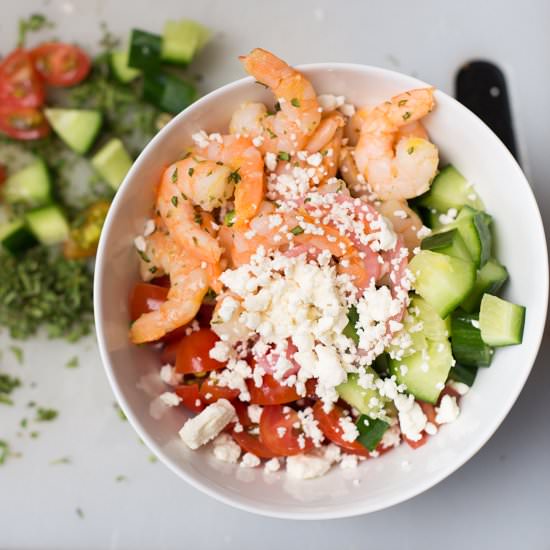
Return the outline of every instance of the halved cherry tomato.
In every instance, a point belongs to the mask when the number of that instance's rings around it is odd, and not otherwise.
[[[220,399],[226,399],[230,401],[236,400],[240,394],[239,390],[217,385],[214,381],[208,379],[202,383],[200,390],[201,398],[208,404],[213,403]]]
[[[130,314],[132,321],[133,321],[140,317],[142,314],[157,310],[166,299],[168,293],[168,289],[153,284],[140,282],[135,285],[131,292],[129,302]]]
[[[174,388],[175,393],[181,398],[183,403],[185,407],[194,412],[199,412],[204,409],[205,405],[206,405],[201,397],[199,388],[199,384],[196,383],[192,384],[183,384],[179,385]]]
[[[7,171],[5,165],[4,165],[0,163],[0,185],[2,185],[5,181],[7,178]]]
[[[151,280],[151,284],[152,284],[163,287],[167,289],[171,288],[170,287],[170,280],[169,276],[165,275],[159,277],[157,277]]]
[[[91,64],[90,59],[86,53],[76,46],[69,44],[52,42],[42,44],[32,50],[31,55],[36,69],[48,84],[54,86],[67,87],[76,85],[86,78],[91,68]]]
[[[245,403],[237,399],[232,403],[234,407],[240,423],[243,427],[248,427],[253,424],[248,414],[248,404]]]
[[[218,362],[210,357],[209,353],[219,339],[217,335],[209,329],[200,329],[184,337],[178,347],[175,367],[177,372],[185,374],[194,374],[206,372],[213,370],[218,370],[224,367],[224,363]]]
[[[210,321],[211,321],[214,309],[214,304],[203,303],[200,308],[196,316],[196,319],[199,323],[201,327],[208,328],[210,327]]]
[[[250,434],[246,429],[240,432],[232,431],[232,435],[243,451],[251,453],[261,458],[269,459],[278,456],[270,450],[266,445],[264,445],[257,435]]]
[[[30,53],[18,47],[0,63],[0,105],[7,107],[22,108],[35,108],[39,107],[44,103],[45,93],[41,79],[34,67]]]
[[[344,417],[344,411],[339,405],[334,405],[329,413],[325,412],[321,401],[317,401],[313,408],[314,413],[314,417],[317,421],[320,429],[329,440],[347,451],[360,456],[369,457],[370,455],[368,449],[356,441],[351,442],[343,439],[343,430],[340,424],[340,419]]]
[[[289,456],[307,452],[313,448],[313,443],[310,438],[305,438],[303,432],[300,428],[296,428],[295,424],[300,424],[299,416],[293,409],[287,408],[280,405],[265,406],[260,419],[260,441],[271,451],[278,456]],[[303,440],[303,446],[300,446],[300,440]]]
[[[178,339],[167,343],[163,348],[160,355],[162,364],[168,363],[172,365],[175,365],[177,354],[177,350],[181,342],[182,341]]]
[[[50,127],[42,112],[33,108],[22,108],[8,107],[0,106],[0,131],[8,136],[18,140],[31,140],[40,139],[46,136],[50,133]]]
[[[250,403],[261,405],[275,405],[289,403],[301,399],[294,387],[281,385],[271,374],[264,374],[262,380],[262,387],[256,387],[253,380],[248,380],[247,384],[250,395]]]

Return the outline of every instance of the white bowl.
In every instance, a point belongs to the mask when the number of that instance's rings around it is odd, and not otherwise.
[[[127,300],[131,288],[138,279],[138,264],[133,242],[135,236],[142,233],[145,220],[151,216],[155,185],[165,167],[179,157],[194,131],[201,130],[226,132],[232,111],[244,100],[274,101],[272,95],[251,78],[245,78],[212,92],[181,113],[151,141],[136,161],[116,196],[104,226],[97,258],[95,278],[95,313],[98,342],[108,378],[119,403],[135,430],[152,451],[174,472],[195,487],[226,503],[248,511],[281,518],[306,519],[336,518],[368,513],[399,503],[418,494],[444,479],[474,455],[496,430],[511,408],[524,384],[536,357],[545,324],[548,293],[548,263],[543,225],[533,194],[520,168],[506,148],[485,124],[459,103],[440,91],[436,91],[437,107],[426,120],[427,129],[445,161],[450,161],[475,185],[495,221],[498,257],[510,270],[505,297],[528,308],[522,345],[498,350],[490,369],[481,369],[472,391],[464,397],[461,415],[454,424],[446,426],[422,448],[413,451],[406,444],[378,459],[368,461],[354,471],[335,468],[324,478],[306,481],[287,480],[284,471],[266,476],[261,468],[251,470],[217,462],[207,448],[195,453],[186,448],[176,434],[188,416],[182,409],[171,409],[158,420],[150,415],[150,401],[165,389],[158,376],[159,358],[152,349],[132,345],[128,339],[129,314]],[[310,78],[318,93],[340,94],[356,105],[375,104],[405,90],[427,85],[412,77],[374,67],[328,63],[303,66],[302,70]]]

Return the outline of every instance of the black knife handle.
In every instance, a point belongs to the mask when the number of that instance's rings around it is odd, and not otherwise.
[[[508,91],[504,75],[500,69],[491,62],[478,60],[470,62],[461,67],[456,76],[455,85],[455,97],[484,121],[506,145],[514,157],[520,161],[514,132]]]

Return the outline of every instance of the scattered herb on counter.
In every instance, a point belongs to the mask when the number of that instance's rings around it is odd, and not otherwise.
[[[2,258],[2,267],[0,271],[0,325],[8,328],[13,338],[25,339],[35,334],[42,325],[50,337],[63,337],[70,341],[75,341],[91,331],[93,306],[92,296],[93,274],[84,260],[67,260],[58,254],[45,248],[38,247],[30,250],[22,256],[16,258],[6,255]]]
[[[58,414],[59,414],[57,410],[49,408],[45,408],[39,407],[37,410],[36,420],[41,422],[44,421],[51,421],[57,418]]]
[[[29,434],[31,438],[35,439],[39,437],[40,433],[41,432],[35,431],[31,431],[33,432],[29,432],[31,433]]]
[[[0,373],[0,403],[9,405],[13,405],[13,402],[9,396],[15,388],[20,387],[21,383],[19,379],[4,373]]]
[[[71,464],[72,462],[70,458],[68,457],[61,457],[61,458],[50,461],[50,465],[58,465]]]
[[[77,507],[75,511],[77,515],[79,518],[84,519],[84,513],[82,509],[78,507]]]
[[[121,482],[126,480],[128,478],[124,475],[117,475],[115,479],[116,482]]]
[[[28,422],[29,421],[25,418],[23,418],[20,422],[20,427],[23,428],[27,428]]]
[[[68,368],[72,368],[70,369],[77,368],[79,365],[79,360],[78,356],[74,356],[66,363],[65,367]]]
[[[14,356],[18,364],[22,365],[24,361],[24,352],[22,348],[18,346],[13,345],[9,347],[10,350]],[[0,325],[1,323],[1,313],[0,315]],[[0,291],[0,296],[1,294],[1,289]]]
[[[26,18],[19,20],[19,33],[17,45],[20,47],[24,46],[28,32],[36,32],[48,28],[52,28],[56,25],[44,15],[39,13],[35,13]]]
[[[118,403],[114,402],[114,407],[117,413],[122,421],[127,421],[127,418],[125,414],[118,404]]]
[[[158,460],[156,456],[152,454],[150,455],[149,455],[148,459],[150,463],[156,463]]]
[[[5,462],[10,453],[10,449],[9,444],[5,441],[4,440],[0,440],[0,465],[3,465]]]

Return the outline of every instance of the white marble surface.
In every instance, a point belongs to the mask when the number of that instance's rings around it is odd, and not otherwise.
[[[428,492],[399,506],[368,516],[345,520],[302,523],[261,518],[228,508],[192,490],[159,464],[149,462],[149,451],[139,443],[129,425],[118,418],[92,337],[78,346],[36,340],[25,346],[25,365],[18,366],[8,348],[8,339],[0,337],[2,369],[20,375],[26,386],[14,394],[17,406],[0,409],[0,438],[11,440],[13,449],[23,454],[0,467],[0,548],[123,548],[272,549],[308,547],[350,549],[373,548],[383,544],[388,548],[523,548],[537,550],[550,548],[549,500],[550,414],[550,373],[544,360],[550,353],[550,338],[547,333],[538,361],[520,398],[498,432],[473,459],[452,476]],[[271,48],[293,63],[320,61],[347,61],[385,66],[416,75],[451,93],[455,69],[466,60],[483,57],[496,61],[507,73],[523,155],[544,217],[550,217],[550,188],[547,182],[547,150],[550,139],[550,127],[545,121],[550,72],[549,3],[542,0],[519,3],[464,1],[325,2],[276,2],[211,0],[184,3],[180,1],[64,0],[0,2],[0,51],[5,52],[15,43],[16,18],[39,10],[58,21],[61,36],[92,46],[98,41],[100,20],[106,20],[113,31],[123,33],[132,25],[158,31],[167,17],[193,16],[219,31],[216,41],[205,50],[196,64],[206,91],[241,75],[236,56],[257,45]],[[33,424],[26,431],[40,430],[39,438],[17,437],[20,419],[34,417],[26,405],[29,400],[60,410],[60,416],[53,424]],[[81,366],[69,371],[63,364],[78,352]],[[67,456],[71,464],[50,464]]]

